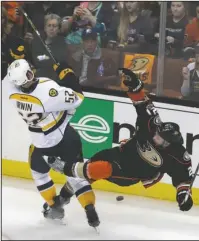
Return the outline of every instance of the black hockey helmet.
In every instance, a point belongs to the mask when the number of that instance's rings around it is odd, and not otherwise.
[[[159,125],[157,130],[160,136],[169,143],[172,144],[176,143],[183,144],[183,138],[181,134],[179,125],[175,123],[171,122],[164,122],[160,126]]]

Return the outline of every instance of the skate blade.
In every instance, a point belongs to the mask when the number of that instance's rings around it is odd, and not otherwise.
[[[57,220],[54,221],[61,225],[66,226],[68,224],[66,220],[64,219],[60,219],[62,220],[57,219]]]
[[[101,234],[100,233],[100,231],[99,227],[94,227],[95,230],[97,235]]]
[[[47,219],[47,222],[54,225],[54,224],[59,225],[65,226],[69,224],[67,222],[64,218],[62,219],[48,219],[47,217],[46,221]]]

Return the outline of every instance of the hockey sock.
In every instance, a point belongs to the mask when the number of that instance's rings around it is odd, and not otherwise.
[[[78,200],[82,207],[84,208],[88,205],[91,204],[95,205],[95,195],[93,191],[91,186],[89,185],[87,185],[80,189],[75,193]]]
[[[49,182],[39,186],[37,186],[37,188],[39,191],[41,195],[48,204],[50,206],[52,206],[54,203],[53,199],[56,195],[56,189],[52,180],[49,181]]]

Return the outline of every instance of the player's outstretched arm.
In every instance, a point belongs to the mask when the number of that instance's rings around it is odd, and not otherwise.
[[[125,68],[121,68],[120,70],[119,68],[119,74],[121,77],[125,86],[129,88],[128,89],[127,93],[129,97],[132,101],[137,113],[137,119],[136,126],[139,127],[138,129],[145,134],[148,133],[153,133],[153,130],[155,130],[157,125],[160,125],[162,122],[160,118],[157,110],[147,95],[146,97],[144,90],[143,91],[144,84],[137,76],[137,75],[130,70]]]

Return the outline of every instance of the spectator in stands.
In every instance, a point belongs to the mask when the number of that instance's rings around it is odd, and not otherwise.
[[[185,67],[184,67],[182,72],[183,76],[183,84],[181,88],[181,92],[184,98],[192,100],[199,101],[199,45],[195,47],[195,61],[187,65],[189,66]]]
[[[68,61],[72,66],[75,71],[75,73],[79,76],[79,80],[82,85],[87,85],[88,83],[88,74],[89,76],[88,70],[88,66],[92,60],[93,63],[99,64],[99,63],[101,56],[101,50],[98,43],[97,38],[97,33],[95,29],[89,28],[87,28],[83,30],[82,35],[82,46],[81,46],[73,52],[71,56],[72,58]],[[94,70],[93,68],[92,73]]]
[[[66,35],[65,41],[69,44],[81,44],[81,37],[83,30],[87,27],[91,27],[95,29],[95,31],[101,34],[105,31],[105,27],[100,18],[99,19],[101,9],[102,7],[102,2],[97,1],[95,2],[81,2],[79,6],[75,7],[73,15],[68,21],[64,21],[62,24],[62,30]]]
[[[48,15],[49,14],[56,14],[60,16],[61,17],[65,16],[65,15],[67,12],[64,7],[63,4],[58,1],[55,2],[51,1],[39,1],[37,2],[32,2],[28,3],[28,1],[25,5],[25,9],[28,15],[31,19],[34,24],[38,30],[39,31],[43,31],[44,27],[44,16]],[[32,29],[30,25],[27,25],[26,33],[27,32],[31,32],[32,34]]]
[[[141,14],[144,15],[148,15],[148,17],[155,16],[153,17],[159,18],[160,14],[160,2],[154,1],[145,1],[147,2],[143,2],[143,8]]]
[[[184,38],[185,28],[188,23],[188,18],[186,12],[186,3],[184,2],[171,2],[171,9],[172,15],[167,17],[166,28],[166,54],[167,56],[176,57],[178,58],[183,56],[182,50],[183,48],[183,44]],[[159,20],[156,29],[155,38],[159,40],[159,24]]]
[[[131,45],[144,43],[150,39],[152,37],[153,33],[153,27],[149,18],[141,15],[141,3],[139,2],[131,2],[127,1],[129,2],[124,2],[124,5],[122,10],[121,11],[120,21],[118,29],[118,38],[120,45],[120,47],[124,47],[126,45]]]
[[[141,15],[145,16],[151,19],[153,27],[154,26],[158,25],[157,24],[157,22],[160,16],[160,3],[155,1],[146,1],[148,2],[143,2],[143,8],[141,12]]]
[[[198,5],[196,7],[196,17],[192,20],[191,21],[186,27],[185,32],[185,39],[184,43],[185,47],[192,47],[194,48],[199,42],[199,2]]]
[[[103,84],[109,83],[112,81],[116,81],[116,71],[113,73],[115,69],[112,62],[110,61],[107,62],[103,60],[102,55],[102,50],[99,45],[97,39],[97,33],[95,28],[85,28],[82,33],[82,47],[78,49],[76,47],[75,51],[68,49],[71,54],[68,55],[68,62],[73,68],[76,74],[79,78],[81,85],[100,87],[104,87]],[[68,45],[70,49],[71,45]]]
[[[9,1],[6,1],[2,2],[2,4],[5,8],[7,10],[8,20],[10,23],[11,24],[12,22],[12,34],[16,36],[22,37],[23,35],[23,26],[24,22],[23,20],[23,16],[20,11],[19,8],[24,5],[24,2],[15,1],[11,2]]]
[[[2,6],[1,25],[1,30],[2,34],[1,43],[1,77],[2,81],[5,76],[6,76],[7,72],[8,65],[17,59],[24,58],[30,61],[27,56],[27,54],[24,41],[23,39],[16,36],[11,33],[12,27],[13,27],[13,23],[8,22],[8,17],[6,9]]]
[[[67,50],[66,45],[64,39],[64,37],[59,35],[60,29],[60,25],[61,19],[58,15],[54,14],[49,14],[45,16],[44,21],[44,32],[41,32],[41,35],[45,42],[48,46],[52,52],[54,57],[55,57],[58,62],[62,62],[66,61],[67,55]],[[33,55],[33,60],[35,67],[37,71],[36,74],[39,76],[43,76],[48,77],[54,79],[58,79],[56,74],[52,68],[53,61],[51,59],[48,52],[46,50],[37,36],[34,36],[32,43],[31,51]]]
[[[9,33],[10,32],[8,28],[8,17],[6,9],[3,7],[2,6],[1,19],[1,29],[2,33],[1,44],[1,79],[4,80],[2,79],[6,76],[8,64],[8,48],[6,49],[7,46],[5,45],[7,36]]]
[[[12,21],[14,23],[18,23],[22,24],[23,22],[23,16],[20,15],[19,7],[23,5],[23,2],[19,2],[15,1],[12,2],[8,1],[4,1],[2,4],[5,8],[7,11],[8,19]]]
[[[44,28],[44,17],[49,14],[56,14],[61,17],[63,17],[67,14],[70,14],[70,9],[67,11],[65,2],[61,2],[57,1],[56,2],[48,1],[40,1],[36,2],[30,1],[31,2],[27,1],[28,2],[25,2],[24,8],[30,18],[36,27],[39,32],[41,31],[42,32]],[[24,28],[25,32],[24,40],[30,45],[33,39],[33,30],[29,23],[26,20]]]
[[[58,8],[56,9],[59,9],[59,15],[62,17],[66,16],[70,16],[70,18],[73,14],[75,7],[79,6],[80,2],[78,1],[73,1],[75,2],[71,1],[57,1],[53,2],[53,5],[54,3],[53,8],[54,6]],[[57,4],[58,3],[60,4]]]
[[[102,46],[106,48],[106,47],[114,49],[115,46],[116,48],[117,33],[117,29],[119,24],[120,16],[121,11],[123,7],[123,2],[118,2],[116,1],[112,2],[106,1],[108,2],[103,2],[102,10],[100,13],[101,16],[106,27],[106,31],[103,37],[102,38]],[[111,46],[112,45],[114,46]]]

